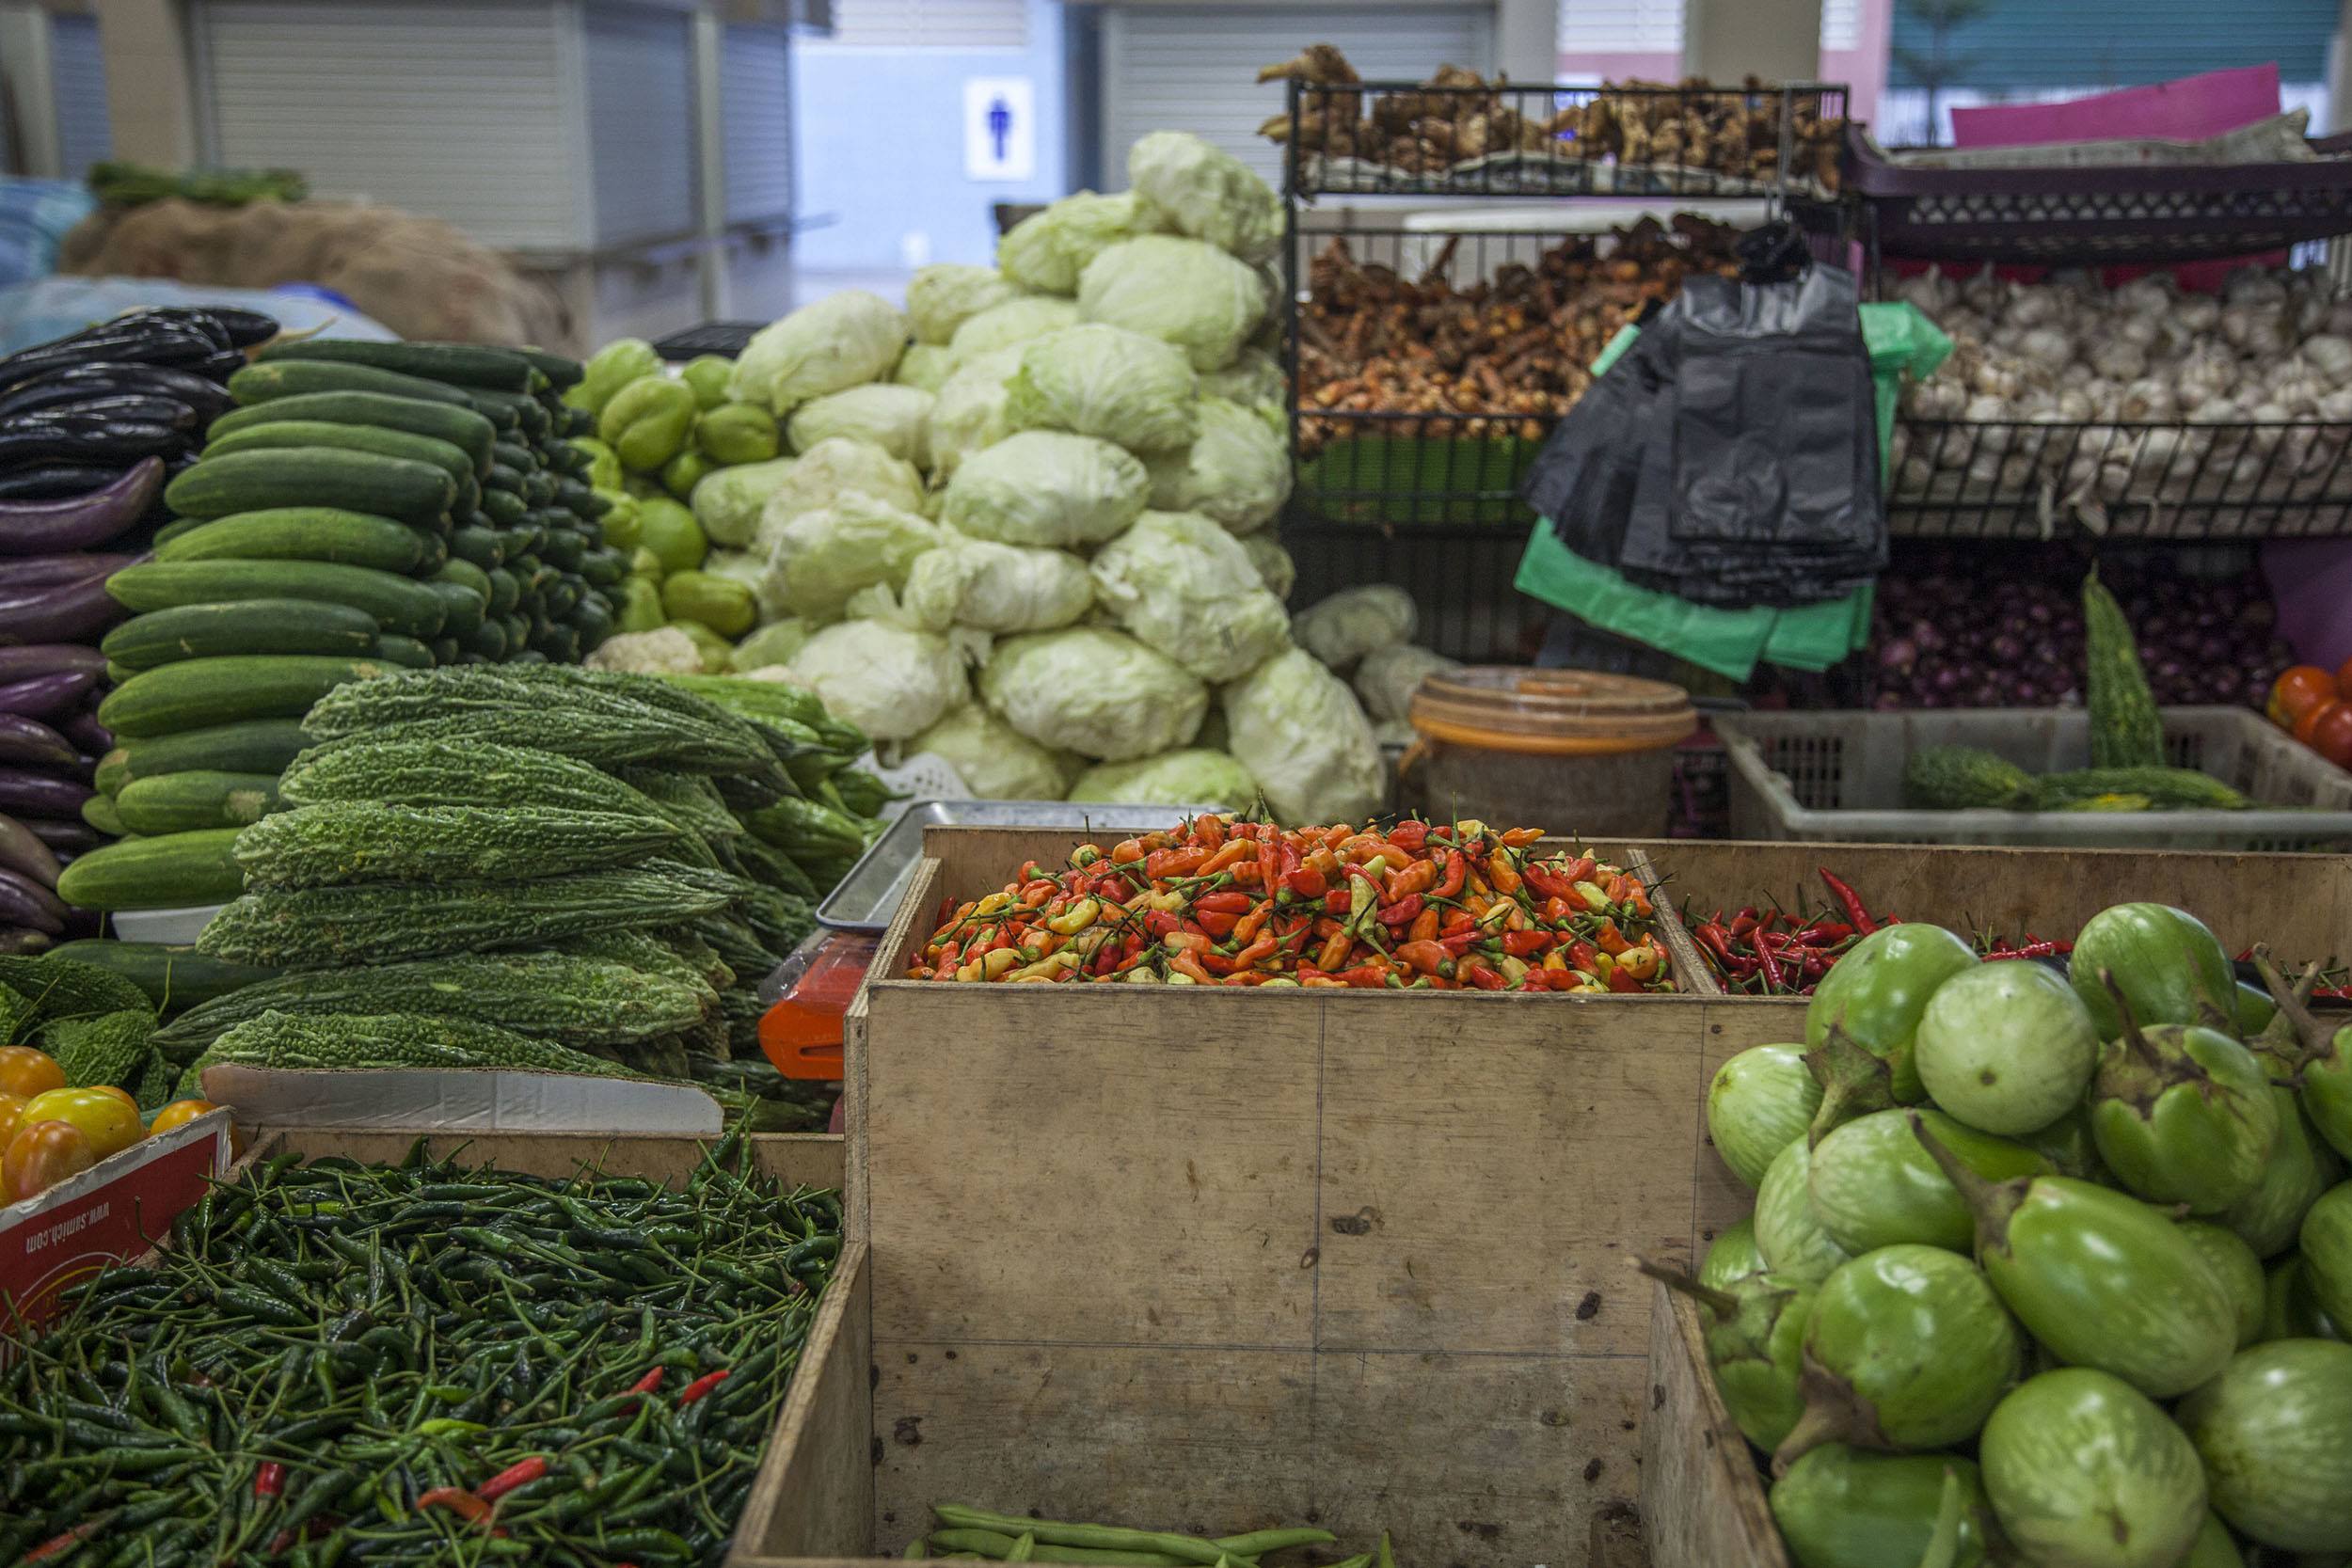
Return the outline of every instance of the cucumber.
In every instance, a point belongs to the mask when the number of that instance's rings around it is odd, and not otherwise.
[[[367,567],[398,573],[416,571],[426,556],[428,536],[411,525],[391,518],[326,507],[286,507],[237,514],[211,520],[183,519],[192,526],[167,541],[160,536],[155,554],[158,561],[218,559],[315,561]]]
[[[460,640],[467,651],[493,662],[503,659],[508,651],[508,641],[502,622],[486,616],[481,626]]]
[[[80,814],[86,823],[100,832],[119,838],[127,832],[119,816],[113,799],[102,792],[84,800],[80,808]]]
[[[200,954],[192,945],[90,939],[66,942],[51,950],[45,958],[69,959],[106,969],[137,986],[161,1011],[173,1014],[263,980],[275,978],[282,972],[266,967],[225,962]]]
[[[487,584],[489,613],[502,617],[513,610],[519,596],[520,588],[514,575],[501,566],[486,570],[485,574]]]
[[[491,462],[512,469],[516,475],[525,475],[538,470],[542,466],[539,457],[529,446],[501,438],[493,444]]]
[[[547,378],[549,388],[559,393],[578,384],[584,377],[584,368],[580,361],[526,346],[513,351],[525,358]]]
[[[214,440],[261,424],[289,421],[321,421],[404,432],[448,442],[469,454],[476,472],[485,471],[497,432],[488,420],[469,408],[430,400],[365,391],[302,394],[238,409],[214,421],[208,433]]]
[[[136,738],[172,734],[246,720],[299,717],[329,690],[344,683],[399,673],[402,667],[375,660],[309,656],[261,655],[188,659],[145,672],[109,693],[98,709],[99,723],[119,735]]]
[[[480,510],[486,521],[503,528],[519,526],[531,509],[519,493],[501,490],[485,486],[479,503]]]
[[[428,669],[434,667],[436,660],[432,650],[416,639],[394,635],[385,635],[373,639],[373,657],[381,661],[411,669]]]
[[[486,572],[501,564],[504,558],[503,545],[498,534],[490,529],[475,526],[456,528],[450,538],[449,550],[452,558],[465,561]]]
[[[470,389],[473,406],[495,423],[501,423],[501,415],[533,441],[549,434],[553,422],[547,411],[535,399],[521,394],[477,389]],[[501,428],[509,428],[511,424],[501,424]]]
[[[253,405],[288,397],[322,393],[360,391],[430,401],[474,412],[469,393],[437,381],[356,364],[273,357],[266,362],[251,364],[232,374],[227,385],[231,395],[240,405]]]
[[[608,547],[598,547],[586,550],[578,570],[587,584],[600,588],[611,588],[621,582],[627,574],[628,559],[617,550]]]
[[[153,562],[124,568],[107,579],[107,593],[129,609],[143,613],[194,604],[276,599],[300,599],[347,605],[373,615],[380,630],[427,638],[438,632],[443,613],[441,600],[423,585],[409,578],[372,568],[326,562],[233,560]]]
[[[109,631],[100,647],[108,658],[135,673],[185,659],[231,655],[291,654],[365,657],[373,651],[378,635],[374,616],[351,606],[310,600],[262,600],[183,605],[135,617]]]
[[[207,458],[249,451],[326,450],[373,454],[378,457],[428,464],[446,472],[455,491],[457,507],[470,509],[480,490],[473,458],[457,446],[435,437],[367,425],[314,420],[283,420],[258,424],[209,440],[202,455]]]
[[[117,810],[127,828],[141,835],[156,835],[206,829],[246,826],[278,807],[278,774],[193,769],[132,782],[116,800]]]
[[[450,545],[439,533],[423,533],[424,546],[423,551],[417,565],[409,575],[430,575],[439,570],[451,558]]]
[[[528,394],[547,381],[523,356],[510,350],[466,344],[432,342],[379,342],[341,340],[312,339],[272,342],[258,355],[259,363],[269,364],[288,360],[307,360],[354,364],[466,388]]]
[[[102,911],[185,908],[225,902],[240,895],[244,879],[230,851],[240,829],[226,828],[172,833],[107,846],[75,859],[58,879],[58,896],[81,908]]]
[[[147,738],[123,740],[99,762],[95,784],[107,796],[117,795],[132,782],[188,769],[212,769],[246,773],[281,772],[310,743],[297,720],[290,718],[246,721]]]
[[[489,579],[485,570],[471,563],[460,560],[448,562],[433,575],[433,580],[461,583],[473,590],[486,601],[491,592]]]
[[[206,519],[196,517],[178,517],[157,529],[151,540],[151,545],[158,548],[162,546],[183,536],[203,525]]]
[[[526,508],[531,504],[526,498],[527,483],[525,471],[515,468],[502,462],[494,460],[483,478],[485,495],[498,495],[525,500]]]
[[[466,650],[455,637],[444,637],[436,640],[431,645],[431,649],[437,662],[444,664],[454,664],[460,662]]]
[[[610,608],[600,597],[591,594],[584,597],[571,613],[570,623],[578,633],[583,654],[590,651],[611,635],[613,618]]]
[[[578,531],[570,529],[551,530],[540,552],[543,559],[562,571],[576,571],[585,558],[586,542]]]
[[[182,515],[215,518],[252,510],[292,506],[328,506],[437,525],[455,500],[456,487],[447,471],[428,464],[352,451],[299,449],[234,451],[203,458],[174,479],[166,490],[166,503]]]
[[[478,589],[463,581],[435,578],[424,585],[440,597],[445,609],[442,635],[449,638],[462,638],[480,625],[486,610],[487,582]]]

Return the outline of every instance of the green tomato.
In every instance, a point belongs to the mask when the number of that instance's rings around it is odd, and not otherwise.
[[[631,382],[615,392],[598,415],[597,436],[613,449],[625,467],[644,474],[657,471],[686,446],[698,408],[691,389],[682,383],[659,375],[648,375]]]
[[[726,401],[727,388],[734,370],[734,362],[718,355],[704,355],[690,360],[681,368],[680,378],[694,391],[699,408],[707,411],[717,408]]]
[[[641,503],[637,498],[618,490],[599,490],[600,494],[609,504],[609,508],[599,522],[603,540],[607,544],[622,549],[633,548],[637,544],[642,527]]]
[[[660,475],[661,485],[673,498],[680,501],[688,501],[695,485],[713,467],[710,459],[702,451],[691,446],[681,451],[663,467]]]
[[[599,490],[617,491],[623,486],[624,472],[618,457],[605,442],[593,436],[573,437],[569,444],[591,456],[591,467],[584,478],[585,483]]]
[[[666,623],[669,626],[688,636],[695,644],[702,657],[705,673],[724,673],[727,668],[727,659],[732,650],[727,641],[703,624],[693,620],[678,619]]]
[[[748,633],[756,621],[756,605],[749,586],[735,578],[697,570],[673,572],[661,583],[662,602],[672,620],[698,622],[726,640]]]
[[[777,457],[782,444],[776,421],[768,411],[749,404],[737,404],[711,410],[700,420],[694,436],[699,447],[715,464],[729,465],[766,461]]]
[[[582,379],[563,395],[563,403],[599,415],[617,391],[640,378],[659,373],[662,365],[659,355],[649,342],[640,338],[622,338],[603,346],[584,363]]]
[[[690,509],[670,497],[658,495],[644,498],[640,501],[640,544],[654,553],[665,574],[694,570],[700,566],[708,551],[707,541]]]
[[[615,633],[639,633],[657,629],[666,624],[667,617],[662,605],[660,584],[650,577],[633,577],[626,578],[619,591],[620,604],[612,625]]]

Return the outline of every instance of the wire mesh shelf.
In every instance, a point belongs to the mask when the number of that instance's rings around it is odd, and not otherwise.
[[[1281,539],[1298,572],[1289,603],[1297,607],[1310,606],[1340,589],[1375,583],[1394,583],[1413,594],[1419,616],[1417,641],[1464,662],[1532,663],[1542,643],[1546,608],[1516,593],[1511,584],[1526,544],[1526,528],[1448,527],[1388,530],[1293,518],[1282,527]]]
[[[1267,119],[1261,133],[1285,144],[1287,187],[1301,199],[1326,195],[1740,197],[1833,194],[1837,190],[1847,88],[1827,84],[1727,87],[1636,83],[1593,87],[1492,85],[1460,68],[1447,66],[1428,82],[1290,79],[1287,113]]]
[[[2352,423],[2318,421],[2198,423],[1905,420],[1897,427],[1887,507],[1891,533],[1919,537],[2048,539],[2080,529],[2104,537],[2185,542],[2349,534],[2352,526]]]

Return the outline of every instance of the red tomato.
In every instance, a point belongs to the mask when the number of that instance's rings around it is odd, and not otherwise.
[[[2352,769],[2352,703],[2339,701],[2323,710],[2306,742],[2323,757],[2339,768]]]
[[[30,1197],[94,1165],[99,1158],[81,1131],[66,1121],[52,1119],[34,1122],[19,1130],[0,1156],[0,1176],[15,1201]]]
[[[2343,705],[2332,699],[2308,709],[2294,723],[2292,732],[2296,739],[2309,746],[2318,725],[2330,710]]]
[[[2312,665],[2296,665],[2283,672],[2274,684],[2266,709],[2269,717],[2282,728],[2294,729],[2302,719],[2313,709],[2337,697],[2337,678],[2322,668]]]
[[[0,1046],[0,1092],[26,1100],[48,1090],[66,1086],[66,1078],[62,1069],[55,1060],[40,1051],[22,1046]]]
[[[2338,669],[2335,678],[2337,695],[2342,698],[2352,701],[2352,658],[2347,658]]]
[[[20,1114],[17,1126],[21,1130],[50,1119],[70,1122],[87,1138],[97,1158],[103,1159],[137,1142],[144,1134],[134,1101],[119,1092],[84,1088],[54,1089],[31,1098]]]

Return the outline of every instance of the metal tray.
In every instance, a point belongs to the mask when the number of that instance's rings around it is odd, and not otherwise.
[[[922,857],[922,832],[929,826],[973,826],[1045,829],[1123,835],[1168,829],[1183,817],[1221,809],[1211,805],[1166,806],[1094,802],[997,800],[918,800],[910,802],[816,910],[818,922],[834,929],[879,934],[886,930]]]

